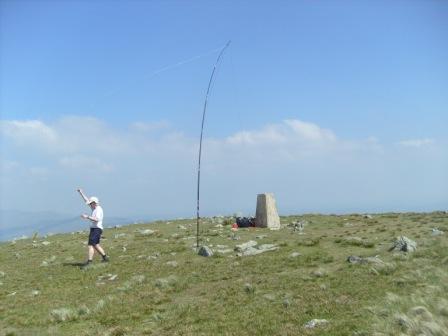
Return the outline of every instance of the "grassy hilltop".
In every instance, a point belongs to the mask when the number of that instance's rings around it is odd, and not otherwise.
[[[448,215],[442,211],[433,213],[379,214],[370,218],[360,215],[310,215],[281,217],[282,229],[275,231],[258,228],[239,229],[234,240],[226,218],[207,218],[202,221],[202,241],[214,251],[213,257],[201,257],[194,252],[195,238],[195,220],[181,220],[129,226],[105,230],[102,244],[111,257],[111,263],[103,264],[96,258],[91,269],[81,270],[74,264],[85,260],[87,232],[40,237],[0,244],[0,335],[332,335],[448,335]],[[237,256],[234,247],[251,240],[264,244],[273,244],[279,249],[252,256]],[[389,251],[393,239],[401,234],[417,242],[417,250],[412,253]],[[302,235],[293,230],[288,224],[298,220],[308,221]],[[353,264],[346,261],[350,256],[371,257],[369,262]],[[324,319],[328,322],[309,329],[305,324],[314,319]],[[433,235],[432,228],[440,229],[445,234]]]

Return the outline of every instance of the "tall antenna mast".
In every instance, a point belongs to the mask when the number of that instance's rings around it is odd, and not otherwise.
[[[199,248],[199,235],[200,213],[200,177],[202,146],[203,132],[206,113],[208,99],[210,92],[215,72],[222,56],[224,52],[230,44],[232,42],[229,40],[226,45],[222,48],[214,65],[209,81],[207,89],[204,103],[202,119],[199,146],[198,162],[197,179],[197,248]]]

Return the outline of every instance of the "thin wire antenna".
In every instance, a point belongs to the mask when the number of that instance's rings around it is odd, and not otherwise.
[[[206,93],[203,110],[201,128],[200,138],[199,145],[198,164],[197,177],[197,248],[199,248],[199,235],[200,213],[200,182],[201,162],[202,146],[203,132],[206,113],[208,99],[211,89],[211,87],[216,69],[224,52],[231,43],[230,39],[222,49],[218,56],[213,68],[209,81]]]

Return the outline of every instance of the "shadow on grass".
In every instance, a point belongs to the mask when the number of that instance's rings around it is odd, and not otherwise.
[[[75,262],[71,263],[64,263],[61,265],[66,266],[78,267],[85,266],[85,262]]]

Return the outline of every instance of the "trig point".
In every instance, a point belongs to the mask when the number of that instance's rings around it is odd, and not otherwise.
[[[272,229],[280,229],[280,219],[277,211],[275,199],[273,193],[266,193],[262,194],[257,194],[256,221],[256,227],[266,227]]]

